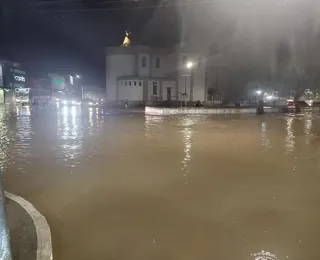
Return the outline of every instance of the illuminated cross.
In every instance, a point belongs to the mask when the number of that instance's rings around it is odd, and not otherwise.
[[[131,43],[131,39],[130,41],[129,37],[131,34],[131,32],[129,32],[126,30],[125,32],[125,36],[122,46],[125,46],[126,47],[130,45]]]

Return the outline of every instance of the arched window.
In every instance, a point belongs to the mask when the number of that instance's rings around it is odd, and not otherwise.
[[[147,65],[147,58],[144,56],[142,59],[142,67],[146,67]]]
[[[160,59],[158,56],[156,59],[156,68],[160,68]]]

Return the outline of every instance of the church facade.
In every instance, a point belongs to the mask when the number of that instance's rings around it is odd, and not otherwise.
[[[180,50],[180,45],[173,48],[153,48],[148,46],[132,45],[126,41],[126,44],[116,47],[110,47],[106,48],[106,94],[108,103],[121,104],[125,102],[144,105],[164,102],[185,101],[200,101],[204,102],[206,99],[205,74],[206,70],[206,64],[205,57],[198,54]]]

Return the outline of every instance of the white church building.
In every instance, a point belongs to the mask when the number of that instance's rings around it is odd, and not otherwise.
[[[206,62],[205,57],[194,53],[182,52],[180,47],[170,49],[152,48],[147,46],[135,45],[129,45],[127,46],[110,47],[106,48],[106,94],[107,102],[113,104],[122,104],[127,101],[130,104],[155,104],[163,102],[178,101],[205,101],[206,97],[205,77],[206,71]]]

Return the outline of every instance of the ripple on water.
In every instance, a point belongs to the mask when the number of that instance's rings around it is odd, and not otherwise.
[[[266,251],[261,250],[263,251],[251,254],[254,258],[254,260],[280,260],[276,255],[270,252]]]

